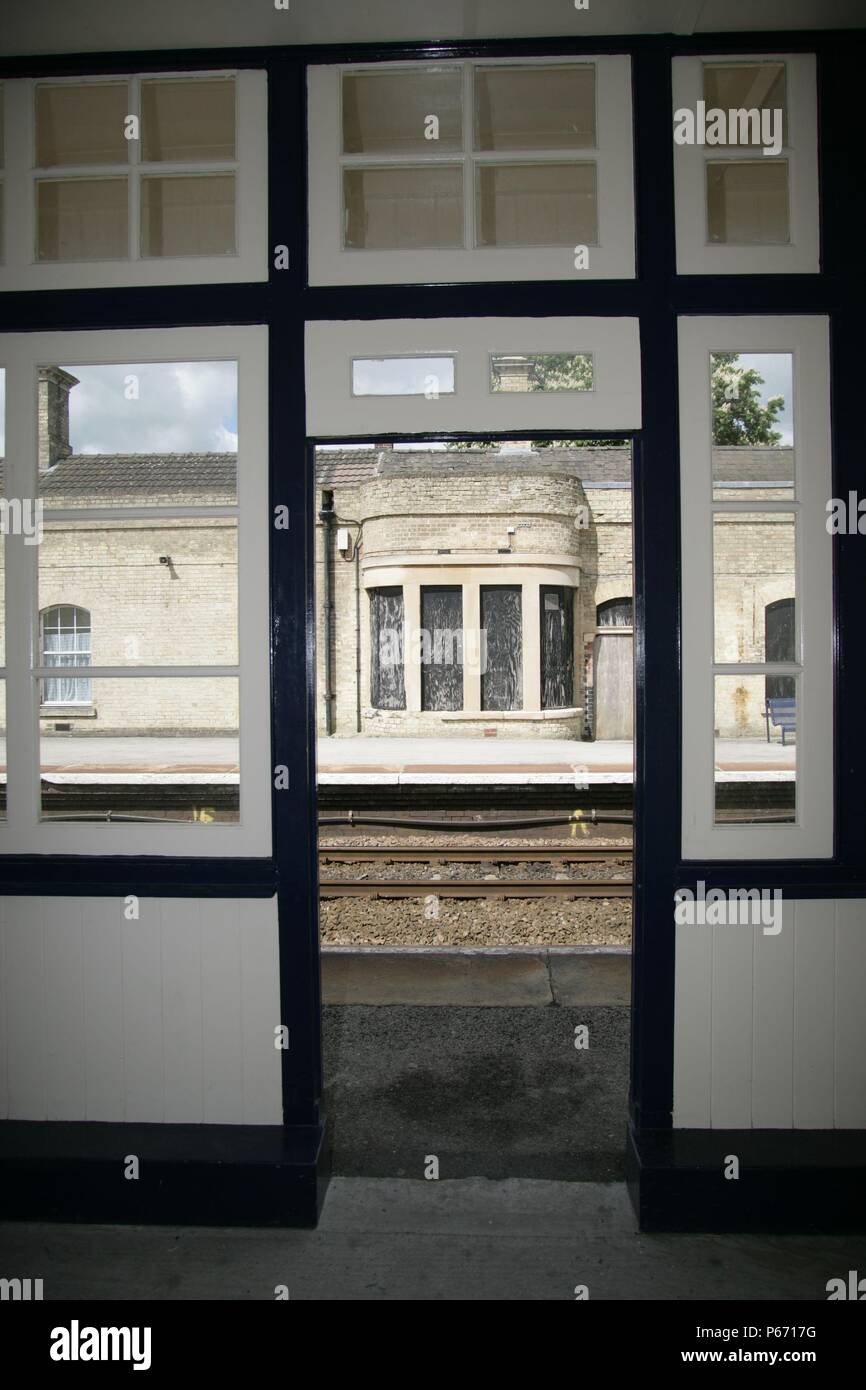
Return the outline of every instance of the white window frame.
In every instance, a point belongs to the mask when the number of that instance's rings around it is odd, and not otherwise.
[[[697,101],[703,100],[703,70],[705,65],[762,64],[784,63],[786,72],[787,142],[778,155],[763,155],[759,146],[674,145],[677,271],[681,274],[773,274],[816,273],[820,271],[816,60],[813,54],[760,53],[673,58],[673,110],[696,110]],[[788,161],[789,242],[785,244],[728,245],[708,242],[706,183],[707,162],[755,160],[770,163],[776,159]]]
[[[263,71],[218,70],[107,74],[93,77],[12,80],[4,83],[6,103],[5,260],[0,269],[0,290],[54,289],[266,281],[268,274],[267,231],[267,77]],[[207,80],[216,77],[232,77],[235,82],[236,104],[235,159],[231,161],[140,162],[140,141],[129,141],[129,164],[36,169],[35,91],[38,85],[129,83],[130,114],[140,114],[141,80]],[[236,250],[230,254],[140,257],[140,178],[146,175],[198,175],[233,171],[235,182]],[[111,177],[121,174],[129,180],[129,252],[124,259],[95,261],[41,261],[37,260],[36,189],[37,180]]]
[[[308,322],[306,326],[306,377],[308,434],[318,437],[355,437],[393,433],[481,432],[500,433],[523,429],[561,431],[640,429],[641,412],[639,320],[632,318],[503,318]],[[438,397],[400,396],[353,396],[350,389],[352,357],[443,356],[456,356],[455,391]],[[493,392],[490,388],[490,354],[585,352],[593,357],[594,382],[592,391]]]
[[[84,613],[87,617],[87,635],[90,644],[86,651],[79,649],[77,642],[69,654],[74,655],[77,659],[72,666],[86,666],[92,663],[92,617],[90,611],[72,603],[57,603],[50,605],[39,612],[40,664],[46,667],[56,665],[57,671],[63,671],[64,667],[58,663],[53,663],[48,659],[50,655],[59,655],[63,653],[50,653],[45,650],[45,620],[48,615],[61,612],[65,608],[70,609],[74,615],[73,621],[75,638],[83,628],[79,628],[78,615]],[[41,686],[40,707],[46,711],[92,705],[92,682],[90,677],[74,677],[76,685],[87,686],[87,698],[68,701],[54,700],[47,697],[46,691],[50,682],[62,680],[62,676],[45,677]],[[86,655],[87,661],[82,660]]]
[[[522,280],[630,279],[635,277],[635,242],[631,62],[627,55],[608,56],[436,61],[435,67],[463,72],[463,152],[415,157],[414,164],[459,164],[464,169],[464,216],[465,244],[463,248],[416,250],[344,250],[342,246],[343,199],[342,167],[398,164],[408,161],[391,156],[342,155],[342,75],[347,72],[412,71],[431,67],[431,62],[313,66],[308,70],[309,192],[309,284],[314,285],[386,284]],[[589,268],[575,269],[574,247],[486,248],[473,246],[475,194],[474,171],[477,164],[564,162],[596,164],[599,244],[589,247]],[[471,97],[471,69],[486,67],[560,67],[571,64],[596,67],[596,147],[576,150],[539,152],[475,151],[473,145],[474,116]]]
[[[38,595],[38,546],[27,544],[24,535],[6,536],[6,666],[0,672],[6,686],[7,767],[7,819],[0,824],[0,853],[188,856],[205,858],[266,857],[272,854],[269,644],[268,329],[258,326],[3,335],[0,339],[0,363],[6,370],[7,497],[36,499],[38,459],[37,414],[38,367],[57,362],[91,364],[230,360],[238,363],[238,495],[236,508],[146,507],[115,509],[127,519],[158,515],[237,514],[238,526],[238,585],[239,660],[237,666],[156,666],[88,667],[88,679],[240,678],[240,817],[237,823],[174,825],[47,822],[40,820],[40,679],[51,671],[41,666]],[[106,519],[106,508],[46,509],[44,521]]]
[[[832,542],[826,526],[826,505],[832,495],[828,318],[779,315],[756,317],[686,317],[679,320],[680,446],[682,558],[682,852],[686,860],[828,858],[833,854],[833,651]],[[798,619],[799,660],[785,665],[714,662],[713,515],[717,512],[763,512],[796,514],[797,538],[795,588]],[[711,446],[712,418],[710,356],[719,351],[791,353],[793,357],[793,405],[796,500],[714,502]],[[725,675],[794,675],[797,679],[796,781],[797,814],[795,824],[715,824],[714,678]]]

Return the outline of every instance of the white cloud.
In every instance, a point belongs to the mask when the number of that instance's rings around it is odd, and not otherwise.
[[[211,452],[234,452],[237,447],[237,368],[234,362],[208,362],[200,363],[160,363],[99,366],[65,366],[80,382],[70,392],[70,439],[74,452],[105,454]]]

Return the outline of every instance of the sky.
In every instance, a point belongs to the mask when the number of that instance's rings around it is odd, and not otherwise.
[[[791,446],[793,442],[793,395],[792,384],[793,362],[791,354],[759,353],[740,353],[738,363],[746,369],[755,368],[764,379],[764,384],[758,387],[758,394],[763,405],[771,397],[781,395],[786,399],[784,409],[776,418],[775,428],[782,434],[781,446]]]
[[[237,447],[237,369],[235,363],[215,362],[66,367],[80,379],[70,396],[71,442],[76,453],[204,452],[234,452]],[[756,368],[765,380],[758,393],[764,403],[770,396],[783,394],[786,405],[777,422],[784,446],[793,444],[792,360],[790,354],[744,353],[739,355],[742,366]],[[5,453],[5,372],[0,368],[0,457]],[[138,400],[126,399],[125,377],[138,376]]]
[[[80,381],[70,392],[70,440],[74,452],[108,454],[140,453],[233,452],[237,450],[237,365],[233,362],[163,363],[63,367]]]

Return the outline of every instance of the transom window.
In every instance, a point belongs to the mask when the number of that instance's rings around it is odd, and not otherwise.
[[[423,65],[381,64],[371,68],[314,68],[310,70],[311,281],[315,283],[440,278],[506,278],[519,271],[522,278],[569,278],[575,274],[629,276],[634,274],[629,59],[601,58],[590,61],[449,62]]]
[[[31,288],[260,279],[266,276],[266,81],[264,73],[190,72],[8,82],[5,86],[7,129],[10,133],[6,173],[8,183],[6,257],[7,278],[0,287]]]

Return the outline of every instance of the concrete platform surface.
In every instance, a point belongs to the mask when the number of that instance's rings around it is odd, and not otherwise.
[[[424,1178],[425,1155],[438,1155],[442,1179],[479,1176],[498,1180],[519,1177],[611,1182],[624,1178],[630,1015],[628,1007],[585,1004],[572,1007],[368,1006],[331,1004],[323,1010],[325,1096],[334,1173],[353,1176]],[[585,1047],[576,1048],[576,1027],[586,1026]]]
[[[534,783],[555,785],[633,782],[633,744],[626,740],[589,742],[544,739],[466,738],[328,737],[317,741],[318,775],[323,785],[362,784]],[[50,734],[41,741],[42,775],[62,785],[66,781],[184,781],[237,782],[239,746],[235,737],[90,737],[79,735]],[[796,747],[757,738],[719,740],[716,745],[718,780],[749,780],[760,772],[760,780],[792,780],[796,763]],[[0,774],[5,774],[5,742],[0,738]]]
[[[633,782],[633,744],[628,740],[587,742],[549,739],[467,738],[356,738],[332,737],[317,740],[318,779],[324,785],[377,783],[381,785],[511,783],[562,785],[627,784]],[[760,781],[792,780],[796,763],[796,747],[759,739],[719,740],[716,745],[717,780],[747,780],[760,773]]]
[[[630,1001],[631,953],[627,947],[491,948],[408,947],[402,948],[328,946],[322,950],[322,987],[324,1004],[384,1006],[395,1005],[474,1007],[522,1007],[591,1004],[627,1005]]]
[[[288,1285],[290,1300],[403,1301],[573,1301],[576,1285],[587,1285],[590,1300],[826,1300],[826,1281],[864,1266],[863,1238],[798,1236],[640,1235],[623,1184],[577,1184],[513,1179],[505,1182],[334,1178],[318,1228],[312,1231],[8,1224],[0,1229],[2,1269],[44,1279],[45,1300],[273,1300],[276,1285]]]

